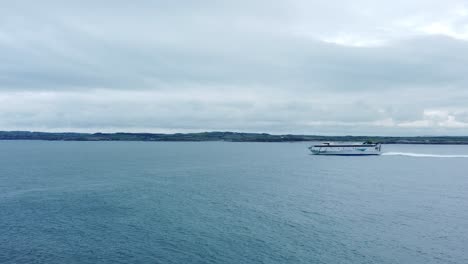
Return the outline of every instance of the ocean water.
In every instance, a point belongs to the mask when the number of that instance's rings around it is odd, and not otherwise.
[[[386,145],[382,156],[359,157],[313,156],[308,154],[307,143],[244,143],[206,142],[200,143],[100,142],[0,141],[0,263],[274,263],[468,263],[468,146]]]

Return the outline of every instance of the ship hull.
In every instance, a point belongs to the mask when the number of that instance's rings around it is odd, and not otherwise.
[[[368,153],[364,154],[358,153],[311,153],[314,155],[320,155],[337,156],[377,156],[382,154],[380,153]]]

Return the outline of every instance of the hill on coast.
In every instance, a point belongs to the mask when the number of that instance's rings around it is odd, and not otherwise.
[[[0,140],[38,140],[61,141],[199,141],[217,141],[240,142],[290,142],[313,141],[330,141],[353,142],[369,141],[380,142],[386,144],[468,144],[468,136],[430,136],[408,137],[361,136],[331,136],[309,135],[275,135],[263,133],[214,132],[188,133],[163,134],[159,133],[79,133],[65,132],[63,133],[49,132],[11,131],[0,131]]]

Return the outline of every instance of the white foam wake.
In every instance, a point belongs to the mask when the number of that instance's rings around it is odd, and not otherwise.
[[[468,158],[468,155],[451,155],[433,154],[427,154],[417,153],[399,152],[384,152],[386,153],[382,153],[382,155],[391,156],[401,156],[420,157],[426,157],[445,158]]]

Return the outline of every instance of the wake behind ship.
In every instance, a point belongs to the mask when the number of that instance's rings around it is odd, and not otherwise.
[[[314,145],[309,148],[312,154],[319,155],[329,155],[352,156],[377,155],[381,154],[381,143],[374,143],[364,142],[366,143],[352,144],[341,144],[325,143],[317,145]]]

